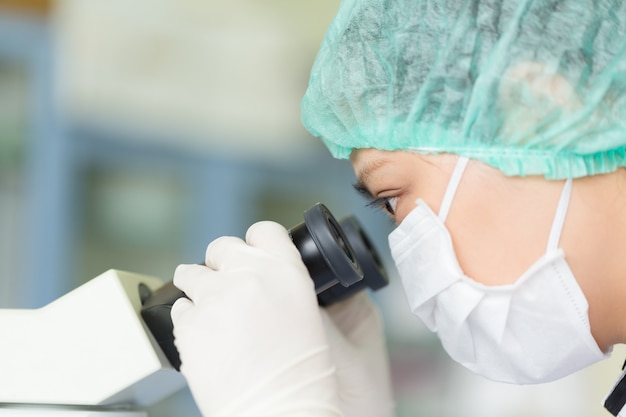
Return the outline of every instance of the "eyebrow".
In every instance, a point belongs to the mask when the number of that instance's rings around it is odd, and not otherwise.
[[[360,180],[353,184],[353,188],[360,194],[364,196],[369,199],[374,199],[374,197],[370,191],[367,188],[363,182]]]
[[[367,162],[363,168],[359,173],[358,178],[358,183],[363,184],[365,183],[367,179],[372,173],[385,165],[391,161],[385,157],[380,159],[376,159],[372,161]]]
[[[369,190],[365,184],[365,182],[372,173],[385,165],[391,161],[385,158],[382,158],[367,162],[361,171],[359,172],[357,182],[353,184],[353,188],[359,193],[369,199],[373,200],[376,198]]]

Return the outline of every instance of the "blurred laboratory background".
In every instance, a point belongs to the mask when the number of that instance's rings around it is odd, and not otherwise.
[[[446,356],[436,339],[410,314],[388,253],[386,236],[393,227],[384,214],[365,207],[365,201],[350,187],[354,180],[350,162],[333,160],[319,141],[309,136],[300,123],[300,103],[315,54],[340,0],[0,0],[0,308],[39,308],[111,268],[147,274],[169,282],[178,263],[201,262],[207,242],[221,235],[243,236],[250,223],[269,218],[290,227],[302,221],[302,212],[317,202],[324,202],[338,218],[354,213],[372,239],[391,275],[391,285],[373,295],[385,318],[399,417],[573,417],[608,416],[600,404],[620,372],[624,352],[616,349],[612,359],[557,382],[540,386],[520,387],[491,383],[464,371]],[[149,416],[200,416],[187,389],[149,407]]]

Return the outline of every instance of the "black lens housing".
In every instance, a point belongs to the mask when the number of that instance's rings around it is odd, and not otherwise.
[[[298,249],[311,277],[315,284],[316,293],[319,294],[338,284],[344,287],[348,287],[362,280],[363,274],[355,252],[336,219],[323,204],[319,203],[304,212],[304,221],[289,230],[291,238]]]

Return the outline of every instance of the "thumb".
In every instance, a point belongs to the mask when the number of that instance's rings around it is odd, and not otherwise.
[[[354,357],[354,352],[351,343],[337,326],[334,320],[324,308],[320,308],[320,313],[334,360],[335,364],[339,371],[343,364],[351,362]]]
[[[362,291],[347,299],[334,304],[326,308],[328,313],[338,330],[352,343],[356,345],[361,345],[366,344],[374,340],[384,338],[383,333],[383,325],[379,310],[365,291]]]

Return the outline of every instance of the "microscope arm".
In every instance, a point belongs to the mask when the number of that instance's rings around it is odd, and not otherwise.
[[[144,406],[152,404],[184,387],[185,380],[170,364],[140,318],[141,301],[139,288],[142,284],[151,289],[159,288],[163,283],[155,278],[114,270],[110,270],[41,308],[32,310],[0,309],[0,326],[4,334],[0,341],[0,403],[19,404],[47,404],[97,406],[121,405]]]

